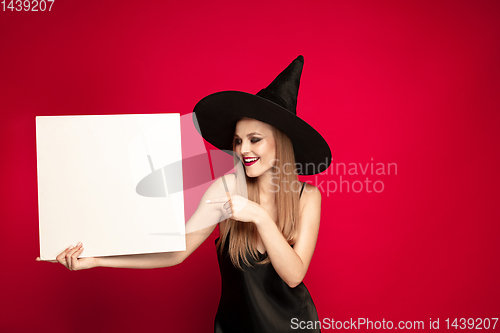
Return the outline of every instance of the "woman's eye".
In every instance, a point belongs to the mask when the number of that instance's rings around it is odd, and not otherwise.
[[[249,141],[252,143],[256,143],[262,140],[260,139],[262,138],[253,138]],[[240,139],[235,139],[234,142],[235,145],[240,145],[242,142],[242,140]]]

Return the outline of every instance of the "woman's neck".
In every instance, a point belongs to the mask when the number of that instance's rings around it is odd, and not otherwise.
[[[276,193],[279,188],[276,175],[269,170],[263,174],[258,177],[257,182],[259,189],[260,197],[268,201],[274,200]]]

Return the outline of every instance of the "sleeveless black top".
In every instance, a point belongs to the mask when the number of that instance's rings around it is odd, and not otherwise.
[[[222,253],[217,251],[222,283],[221,297],[215,320],[214,329],[215,333],[245,333],[314,332],[320,332],[320,330],[302,330],[298,329],[300,322],[304,328],[308,321],[318,322],[317,312],[309,292],[303,282],[294,288],[290,288],[281,278],[270,263],[266,264],[256,264],[256,260],[249,254],[247,259],[254,267],[244,266],[242,271],[232,264],[228,252],[228,242],[226,242]],[[268,254],[259,254],[259,260],[264,259]],[[305,183],[304,183],[301,192],[302,193]]]

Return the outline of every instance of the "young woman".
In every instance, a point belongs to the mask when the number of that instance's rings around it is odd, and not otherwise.
[[[209,142],[222,150],[231,150],[244,165],[243,175],[234,174],[225,176],[215,181],[205,193],[198,208],[185,227],[194,231],[186,233],[186,251],[96,258],[77,258],[83,251],[82,244],[66,249],[56,260],[71,270],[77,270],[101,266],[110,267],[149,268],[173,266],[182,262],[210,235],[219,220],[219,237],[216,244],[222,280],[222,294],[215,322],[215,332],[301,332],[296,323],[319,320],[312,298],[302,281],[306,273],[314,251],[318,234],[320,219],[321,194],[316,187],[298,181],[297,175],[317,174],[327,169],[331,160],[330,150],[326,142],[313,128],[296,116],[296,102],[304,57],[299,56],[267,87],[255,95],[234,91],[219,92],[206,97],[197,104],[194,111],[199,132]],[[235,194],[239,177],[244,178],[247,190],[243,195]],[[211,221],[207,227],[192,226],[200,221]],[[314,333],[320,330],[301,330]]]

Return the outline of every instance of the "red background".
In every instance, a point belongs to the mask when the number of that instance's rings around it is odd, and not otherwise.
[[[297,114],[322,133],[332,149],[334,163],[397,163],[397,176],[370,175],[369,179],[384,181],[382,193],[323,193],[321,230],[315,254],[305,280],[321,317],[339,320],[362,317],[374,320],[424,320],[427,329],[429,318],[440,318],[442,330],[445,318],[475,318],[500,317],[499,215],[499,151],[500,3],[496,1],[365,1],[272,2],[204,1],[56,1],[51,12],[0,12],[0,94],[1,190],[0,253],[2,257],[0,295],[0,332],[211,332],[220,294],[220,279],[212,236],[181,266],[154,270],[98,269],[74,272],[55,264],[34,262],[38,252],[35,115],[190,112],[198,100],[212,92],[230,89],[255,93],[266,85],[299,53],[305,57]],[[314,182],[339,180],[340,176],[332,173],[319,178],[303,178]],[[364,180],[366,176],[346,176],[344,180]]]

